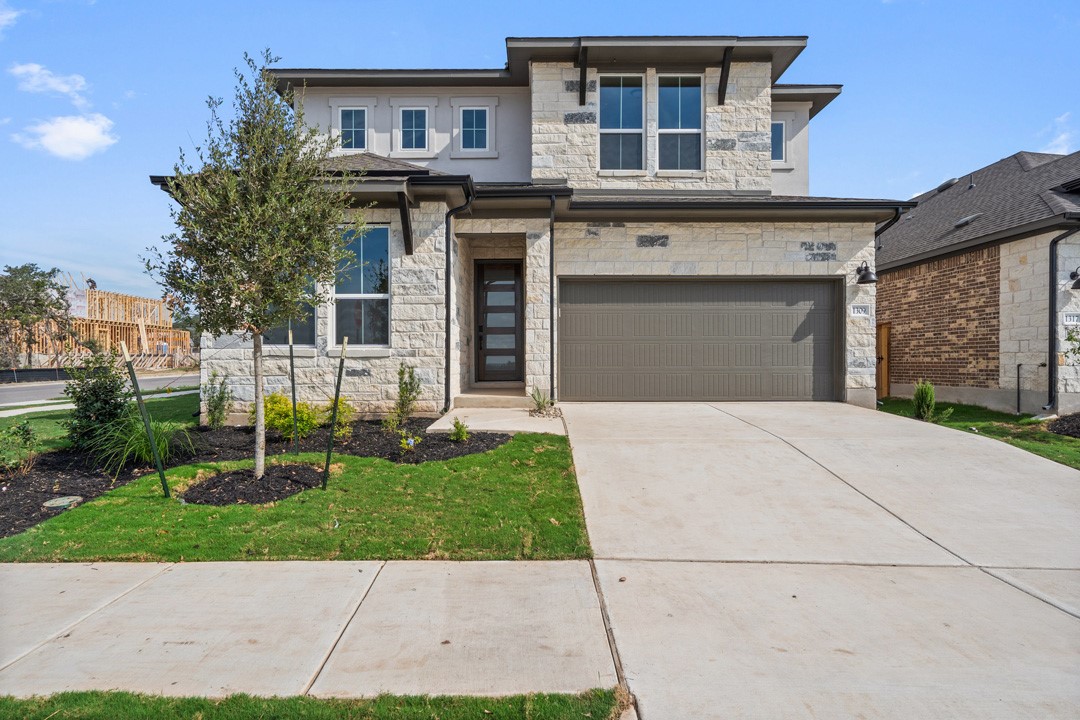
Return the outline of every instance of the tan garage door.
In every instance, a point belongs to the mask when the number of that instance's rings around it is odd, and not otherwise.
[[[568,401],[835,400],[838,323],[837,283],[806,281],[680,281],[619,279],[615,280],[562,280],[559,288],[559,396]]]

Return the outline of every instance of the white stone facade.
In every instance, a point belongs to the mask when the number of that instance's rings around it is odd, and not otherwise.
[[[575,188],[683,190],[726,190],[768,192],[772,189],[771,126],[771,63],[732,63],[725,105],[718,105],[720,67],[708,67],[704,73],[704,164],[701,171],[666,171],[657,169],[657,106],[658,84],[656,67],[645,70],[645,168],[641,171],[599,171],[598,70],[590,66],[587,71],[586,106],[579,105],[579,70],[570,63],[532,63],[532,181],[564,180]]]

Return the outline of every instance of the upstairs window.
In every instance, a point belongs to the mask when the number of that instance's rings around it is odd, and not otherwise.
[[[333,344],[338,347],[344,337],[348,337],[350,345],[389,346],[390,294],[389,228],[384,226],[367,227],[361,235],[347,230],[348,248],[356,256],[353,266],[338,273],[334,289],[334,331]]]
[[[703,119],[702,80],[700,76],[660,76],[658,80],[658,170],[702,170],[702,127]]]
[[[488,150],[488,108],[471,108],[467,107],[461,109],[461,150]]]
[[[600,93],[600,170],[640,170],[644,168],[643,161],[644,152],[643,111],[644,97],[642,76],[602,76],[599,83]]]
[[[345,149],[357,149],[362,150],[366,149],[366,108],[340,108],[340,117],[341,147]]]
[[[427,150],[427,108],[401,108],[401,150]]]
[[[782,162],[786,160],[785,153],[786,144],[785,131],[785,122],[781,121],[775,121],[771,123],[771,160]]]

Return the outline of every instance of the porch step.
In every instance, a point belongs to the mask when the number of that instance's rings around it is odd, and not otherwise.
[[[531,408],[533,404],[530,398],[524,395],[523,390],[519,389],[512,389],[502,390],[486,388],[482,390],[472,390],[464,392],[453,399],[452,409],[469,408]]]

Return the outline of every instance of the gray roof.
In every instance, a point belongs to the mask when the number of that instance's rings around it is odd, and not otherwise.
[[[400,176],[421,175],[445,175],[441,172],[432,170],[425,167],[404,161],[366,152],[332,156],[323,162],[324,167],[331,172],[362,172],[369,176],[375,176],[382,177],[388,175]]]
[[[901,265],[1016,234],[1031,233],[1044,224],[1048,230],[1057,220],[1080,219],[1080,194],[1074,186],[1061,187],[1080,178],[1080,152],[1064,155],[1043,153],[1019,152],[981,169],[963,175],[951,186],[942,185],[913,199],[919,204],[880,235],[877,256],[878,268]],[[957,228],[958,221],[971,218],[968,222]]]

